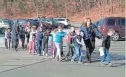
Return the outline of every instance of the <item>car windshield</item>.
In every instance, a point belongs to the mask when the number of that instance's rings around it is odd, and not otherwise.
[[[25,20],[19,20],[18,23],[20,24],[24,24],[28,22]]]

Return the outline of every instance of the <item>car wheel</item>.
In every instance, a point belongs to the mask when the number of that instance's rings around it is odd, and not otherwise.
[[[1,31],[2,35],[3,33],[4,35],[6,28],[2,28]]]
[[[118,41],[120,37],[119,33],[117,32],[116,31],[112,37],[113,42],[114,41]]]

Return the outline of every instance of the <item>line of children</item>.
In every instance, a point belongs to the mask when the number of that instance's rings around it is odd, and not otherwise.
[[[51,34],[50,30],[48,28],[44,33],[43,28],[44,27],[39,27],[38,31],[36,31],[36,29],[33,25],[33,27],[31,27],[31,31],[29,27],[29,33],[28,37],[29,35],[29,40],[26,42],[29,42],[29,52],[30,54],[34,54],[35,56],[36,52],[39,56],[41,55],[41,51],[43,51],[43,56],[48,56],[48,41],[50,36],[52,36],[52,43],[51,47],[52,47],[51,51],[51,55],[54,57],[56,56],[56,57],[58,61],[63,61],[61,60],[65,59],[68,60],[69,55],[70,57],[72,62],[79,58],[79,63],[82,63],[83,62],[84,52],[82,48],[84,45],[81,41],[83,37],[82,38],[80,29],[76,29],[72,26],[70,29],[70,32],[67,34],[67,33],[63,31],[63,27],[62,26],[58,26],[58,28],[54,29],[53,33]],[[114,30],[110,29],[108,32],[107,36],[105,36],[103,40],[102,47],[104,47],[104,54],[105,55],[101,56],[101,62],[102,64],[106,64],[111,66],[112,65],[110,61],[110,55],[109,51],[110,45],[110,37],[114,34]],[[10,49],[11,36],[11,32],[10,29],[7,29],[5,33],[5,47],[8,49]],[[63,42],[63,38],[67,35],[67,55],[66,53],[65,58],[62,57],[61,55],[62,47],[61,49]],[[20,36],[22,43],[22,48],[24,48],[25,36],[25,30],[23,27],[20,31]],[[18,38],[19,36],[17,32],[16,35],[15,39],[12,40],[15,41],[15,49],[16,51],[19,43],[19,38]],[[107,62],[105,63],[103,63],[106,58]],[[56,52],[56,55],[55,54]]]

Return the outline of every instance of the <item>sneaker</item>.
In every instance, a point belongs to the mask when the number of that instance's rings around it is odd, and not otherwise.
[[[100,62],[101,65],[105,66],[106,64],[104,62]]]
[[[41,54],[36,54],[39,56],[41,56]]]
[[[108,65],[109,67],[113,67],[111,66],[114,64],[110,63]]]
[[[71,61],[71,62],[75,62],[72,58]]]
[[[46,54],[46,58],[48,56],[47,52]]]
[[[45,56],[44,50],[43,52],[43,56]]]
[[[83,62],[79,61],[78,62],[79,64],[83,64]]]
[[[17,51],[15,52],[18,52],[18,48],[14,49]]]

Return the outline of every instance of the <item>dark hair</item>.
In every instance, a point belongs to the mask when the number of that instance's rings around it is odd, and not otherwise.
[[[82,23],[86,26],[87,26],[87,20],[90,20],[91,23],[89,24],[92,25],[92,21],[91,18],[86,18],[86,22]]]
[[[58,28],[64,28],[64,24],[60,23],[59,22]]]

